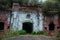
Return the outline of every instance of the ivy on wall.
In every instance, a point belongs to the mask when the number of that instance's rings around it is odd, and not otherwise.
[[[4,0],[6,1],[0,0],[0,7],[3,9],[7,10],[12,7],[11,1]]]

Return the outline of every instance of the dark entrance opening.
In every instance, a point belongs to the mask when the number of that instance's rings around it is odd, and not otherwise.
[[[24,22],[23,25],[23,30],[24,30],[28,33],[32,33],[33,29],[33,23],[28,22]]]
[[[55,27],[54,23],[52,21],[49,25],[49,31],[54,31]]]
[[[4,30],[4,22],[0,22],[0,31],[3,30]]]

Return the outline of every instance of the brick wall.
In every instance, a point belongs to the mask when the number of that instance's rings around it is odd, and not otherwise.
[[[58,15],[54,15],[53,17],[47,16],[45,16],[44,25],[44,31],[48,33],[50,35],[55,35],[59,32],[58,31],[57,27],[59,26],[58,19]],[[55,31],[50,31],[49,29],[49,25],[52,20],[55,26],[53,27],[55,27],[54,30]]]
[[[0,22],[3,22],[4,24],[4,30],[2,32],[0,29],[0,34],[3,34],[7,32],[8,31],[8,27],[9,25],[7,19],[8,18],[5,13],[0,12]]]

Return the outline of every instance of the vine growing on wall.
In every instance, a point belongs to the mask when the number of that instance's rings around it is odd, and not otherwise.
[[[12,3],[11,5],[12,1],[10,0],[0,0],[0,6],[1,6],[3,10],[3,7],[6,11],[7,10],[12,7]]]

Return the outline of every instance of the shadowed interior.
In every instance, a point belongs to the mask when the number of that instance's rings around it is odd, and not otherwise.
[[[0,22],[0,30],[4,30],[4,22]]]
[[[23,30],[24,30],[28,33],[32,33],[33,29],[33,23],[28,22],[24,22],[23,25]]]
[[[52,21],[49,25],[49,31],[54,31],[55,27],[54,23]]]

